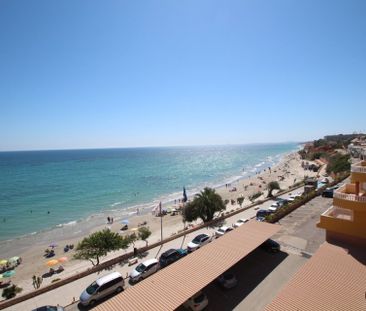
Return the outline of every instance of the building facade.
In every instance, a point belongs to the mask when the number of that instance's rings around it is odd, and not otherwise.
[[[320,220],[317,226],[326,230],[326,240],[331,243],[335,244],[344,245],[350,244],[353,245],[366,247],[366,161],[361,161],[351,166],[351,182],[341,187],[334,192],[333,202],[333,206],[321,215]]]

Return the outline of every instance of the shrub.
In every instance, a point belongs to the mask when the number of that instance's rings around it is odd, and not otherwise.
[[[15,285],[13,285],[9,287],[4,289],[2,295],[2,297],[6,299],[10,299],[16,296],[16,294],[21,292],[22,290],[23,289]]]
[[[263,192],[260,192],[260,191],[256,193],[250,196],[249,195],[249,200],[252,201],[252,202],[263,194]]]
[[[345,155],[337,154],[331,157],[330,156],[329,162],[327,166],[326,170],[328,174],[332,173],[332,172],[336,174],[339,173],[344,172],[348,172],[350,171],[350,167],[351,165],[349,161],[350,157],[349,155]]]
[[[244,197],[238,197],[237,200],[237,202],[240,206],[241,207],[244,200]]]

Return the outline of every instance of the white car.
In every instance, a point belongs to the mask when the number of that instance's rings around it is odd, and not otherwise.
[[[192,252],[209,243],[210,241],[211,243],[211,237],[206,234],[199,234],[199,235],[195,237],[192,241],[188,243],[187,247],[187,251],[190,252]]]
[[[295,194],[291,194],[287,200],[290,202],[294,201],[296,198],[301,197],[302,194],[299,192]]]
[[[267,209],[273,212],[274,212],[278,211],[276,210],[280,208],[280,204],[277,202],[273,202],[275,203],[272,203],[270,207]]]
[[[208,300],[206,295],[201,291],[200,291],[186,301],[183,305],[186,308],[191,309],[189,310],[199,311],[204,309],[208,304]]]
[[[130,274],[129,279],[130,277],[130,282],[134,283],[138,282],[152,274],[159,270],[160,266],[159,267],[159,262],[157,259],[153,258],[154,259],[149,259],[138,265],[136,267]]]
[[[80,304],[84,306],[95,305],[96,301],[100,300],[114,292],[118,293],[124,290],[124,280],[122,276],[119,272],[113,272],[109,274],[101,277],[91,284],[81,293],[80,298]],[[56,311],[56,309],[50,309],[52,308],[46,309],[39,309],[42,310],[52,310]]]
[[[222,236],[228,232],[232,231],[234,229],[231,227],[223,226],[221,227],[217,230],[215,232],[215,236],[218,237]]]
[[[233,224],[234,229],[235,228],[239,227],[245,223],[249,221],[249,219],[238,219],[236,223]]]

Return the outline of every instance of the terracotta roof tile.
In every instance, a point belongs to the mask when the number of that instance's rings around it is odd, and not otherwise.
[[[366,310],[366,266],[361,262],[365,262],[366,252],[363,250],[363,258],[351,255],[345,249],[326,243],[324,243],[308,262],[301,268],[284,288],[280,292],[277,296],[265,309],[265,311],[308,310],[316,311],[321,310],[338,311],[343,310],[347,311],[354,310]]]
[[[141,282],[95,307],[93,310],[102,311],[112,311],[135,310],[144,311],[157,310],[161,311],[168,310],[173,310],[177,308],[189,298],[247,255],[253,250],[279,230],[281,226],[265,223],[257,222],[253,220],[226,234],[218,239],[167,267],[158,272]]]

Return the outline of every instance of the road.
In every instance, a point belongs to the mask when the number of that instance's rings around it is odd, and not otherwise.
[[[262,283],[271,278],[273,274],[272,270],[280,269],[279,274],[283,265],[294,265],[296,270],[298,260],[292,258],[292,256],[301,256],[301,252],[311,253],[314,252],[324,239],[324,235],[321,230],[315,228],[315,224],[318,219],[320,214],[330,206],[332,200],[318,197],[280,221],[284,228],[274,237],[281,243],[284,257],[277,265],[273,266],[270,259],[263,261],[263,258],[253,261],[259,262],[257,274],[257,278],[253,276],[253,284],[258,284],[241,299],[248,302],[250,297],[255,296],[256,290]],[[20,311],[31,310],[44,305],[57,305],[68,306],[65,310],[86,310],[83,308],[79,308],[77,303],[70,305],[75,299],[77,301],[80,294],[84,289],[96,279],[109,271],[104,271],[99,274],[92,274],[86,277],[41,295],[15,305],[4,310]],[[162,247],[155,248],[145,254],[146,258],[158,258],[162,252],[170,248],[185,248],[188,242],[200,233],[214,234],[215,228],[206,229],[206,228],[197,231],[186,236],[167,243]],[[240,218],[253,218],[259,208],[267,208],[271,205],[272,201],[268,201],[259,206],[254,207],[229,218],[225,222],[228,226],[236,222]],[[118,271],[125,277],[136,265],[128,266],[127,262],[111,267],[111,270]],[[271,267],[271,272],[264,269],[261,262],[267,267]],[[244,271],[242,274],[246,280],[248,272]],[[259,270],[268,271],[265,277]],[[270,297],[270,290],[268,290],[265,297]],[[318,237],[317,234],[322,235],[322,237]],[[235,300],[239,306],[239,301]]]
[[[259,248],[235,265],[231,270],[236,276],[238,280],[238,286],[230,290],[222,290],[215,281],[202,290],[207,294],[209,301],[209,305],[207,310],[247,310],[260,311],[274,298],[283,285],[287,283],[296,272],[311,256],[325,240],[325,234],[323,230],[317,228],[316,224],[319,220],[320,215],[332,205],[332,199],[317,197],[281,220],[282,229],[273,238],[281,244],[281,252],[274,254],[270,254]],[[241,214],[228,219],[227,224],[234,223],[236,219],[246,217],[254,217],[256,210],[247,210],[242,216]],[[65,310],[91,310],[74,304]],[[267,202],[260,208],[267,208],[272,202]],[[177,310],[184,310],[183,306]]]

